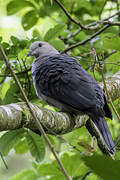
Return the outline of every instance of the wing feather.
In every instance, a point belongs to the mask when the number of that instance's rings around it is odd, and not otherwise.
[[[36,73],[34,73],[36,86],[40,91],[43,94],[47,97],[54,99],[59,102],[72,107],[80,111],[86,111],[89,109],[95,108],[97,106],[102,109],[104,105],[104,93],[92,76],[87,73],[80,65],[75,58],[72,57],[67,55],[57,55],[54,57],[50,57],[43,62],[42,63],[39,67]]]

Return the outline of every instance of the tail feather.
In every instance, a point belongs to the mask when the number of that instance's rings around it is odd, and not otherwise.
[[[106,146],[108,150],[111,154],[114,154],[115,150],[115,145],[112,139],[112,137],[109,130],[107,123],[104,117],[99,117],[99,119],[97,119],[93,118],[93,120],[98,129],[99,129],[100,133],[101,134]],[[93,135],[94,135],[91,131],[89,127],[87,127],[88,131]]]

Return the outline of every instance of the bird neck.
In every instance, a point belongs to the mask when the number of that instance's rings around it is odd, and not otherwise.
[[[53,52],[47,54],[43,54],[36,58],[32,64],[32,73],[34,73],[39,67],[41,63],[42,65],[43,61],[46,61],[44,60],[48,59],[48,57],[54,57],[55,55],[59,55],[60,53],[56,50],[57,51],[53,53]]]
[[[40,54],[38,58],[35,59],[35,61],[42,61],[49,57],[52,57],[56,55],[60,54],[56,49],[56,53],[55,51],[53,52],[51,51],[47,53],[47,52],[44,54]]]

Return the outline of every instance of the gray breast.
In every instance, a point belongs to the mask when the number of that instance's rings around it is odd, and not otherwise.
[[[41,68],[42,62],[46,60],[46,56],[43,56],[41,59],[40,57],[36,59],[35,60],[32,64],[32,73],[33,83],[36,93],[39,98],[43,100],[48,104],[56,107],[60,109],[61,109],[61,103],[60,103],[57,101],[49,97],[48,97],[41,93],[41,91],[39,85],[36,80],[36,73],[38,73]],[[40,76],[39,77],[40,79]]]

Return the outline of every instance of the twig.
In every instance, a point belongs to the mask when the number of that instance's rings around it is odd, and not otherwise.
[[[95,37],[100,34],[109,27],[111,26],[108,24],[106,25],[93,34],[93,35],[86,39],[82,41],[72,45],[72,46],[69,47],[62,51],[61,53],[65,53],[71,50],[72,49],[85,44],[91,40]]]
[[[30,71],[32,69],[30,68],[28,69],[27,69],[23,71],[21,71],[17,73],[14,74],[18,75],[25,74],[25,73]],[[8,74],[0,74],[0,77],[12,77],[12,75]]]
[[[85,26],[79,21],[78,21],[73,18],[72,17],[65,7],[63,5],[59,0],[54,0],[59,6],[70,20],[75,24],[79,26],[81,29],[88,30],[94,30],[98,28],[98,25],[97,27]]]
[[[70,30],[71,21],[72,20],[68,19],[67,26],[67,30]],[[75,2],[73,2],[71,7],[70,14],[72,14]]]
[[[78,21],[73,18],[72,17],[70,14],[65,8],[62,3],[58,0],[54,0],[59,6],[70,20],[74,23],[78,25],[83,29],[86,29],[84,25],[83,25]],[[89,29],[89,28],[90,27],[86,28]]]
[[[110,16],[109,17],[102,20],[97,21],[89,24],[85,26],[89,27],[94,26],[96,25],[105,21],[107,21],[112,18],[120,14],[120,11],[117,11],[116,13]],[[96,26],[96,27],[97,27],[98,26]]]
[[[78,35],[80,31],[81,33],[81,28],[80,28],[73,33],[69,35],[68,35],[67,39],[69,39],[77,35],[77,33]]]
[[[1,152],[0,151],[0,155],[3,162],[6,168],[7,170],[8,168],[8,167],[5,161]]]
[[[103,24],[108,24],[114,26],[120,26],[120,22],[117,22],[105,21],[100,22]]]
[[[80,180],[85,180],[87,177],[89,175],[93,172],[89,171],[83,176],[84,177]]]
[[[26,72],[25,75],[26,73],[26,78],[28,81],[28,96],[30,94],[31,90],[31,83],[30,78],[28,74],[27,68],[25,62],[26,61],[22,59],[23,64]],[[26,81],[25,83],[27,84]]]
[[[117,52],[118,51],[114,50],[113,51],[106,55],[105,54],[104,61],[106,59]]]
[[[103,68],[101,68],[101,63],[99,62],[99,58],[95,49],[93,49],[93,54],[96,61],[96,57],[99,63],[99,69],[101,73],[102,77],[102,80],[104,85],[104,89],[107,96],[107,98],[111,105],[113,110],[115,113],[119,121],[120,121],[120,117],[113,103],[108,91],[107,88],[104,76],[103,72]],[[102,55],[101,55],[103,60],[104,60],[104,56]]]
[[[105,0],[103,5],[100,11],[99,16],[99,20],[101,20],[101,16],[105,6],[107,2],[107,0]]]
[[[2,55],[7,67],[9,68],[12,75],[15,80],[15,81],[19,88],[21,93],[23,96],[27,106],[28,106],[29,110],[31,113],[31,114],[35,120],[36,124],[37,125],[40,132],[43,136],[45,140],[48,145],[48,146],[53,154],[63,174],[67,180],[71,180],[71,179],[68,175],[62,164],[62,163],[58,157],[58,156],[51,144],[43,128],[35,114],[31,107],[29,102],[26,96],[20,83],[17,77],[12,69],[7,57],[1,45],[0,46],[0,51]]]
[[[114,14],[110,16],[108,16],[110,17],[103,19],[107,21],[108,20],[120,14],[120,10],[118,11]]]
[[[71,44],[69,42],[70,38],[72,38],[76,36],[76,35],[80,33],[78,32],[81,32],[81,28],[79,28],[79,29],[74,32],[75,33],[68,34],[68,35],[65,39],[63,36],[59,36],[59,38],[63,41],[64,41],[65,44]]]
[[[118,66],[120,66],[120,64],[119,64],[112,62],[101,62],[104,64],[109,64],[107,65],[112,64]]]
[[[101,20],[98,21],[85,26],[79,21],[78,21],[73,18],[72,17],[65,7],[63,5],[59,0],[53,0],[56,2],[66,15],[74,24],[78,25],[81,29],[88,30],[95,30],[101,27],[99,26],[101,25],[98,25],[95,24],[104,24],[115,25],[119,26],[120,24],[119,22],[113,23],[111,23],[110,21],[106,21],[113,17],[119,14],[120,12],[120,11],[117,12],[113,15],[101,21]],[[95,25],[97,25],[96,26],[92,26]]]
[[[17,61],[19,62],[20,70],[23,71],[21,63],[17,55]]]

